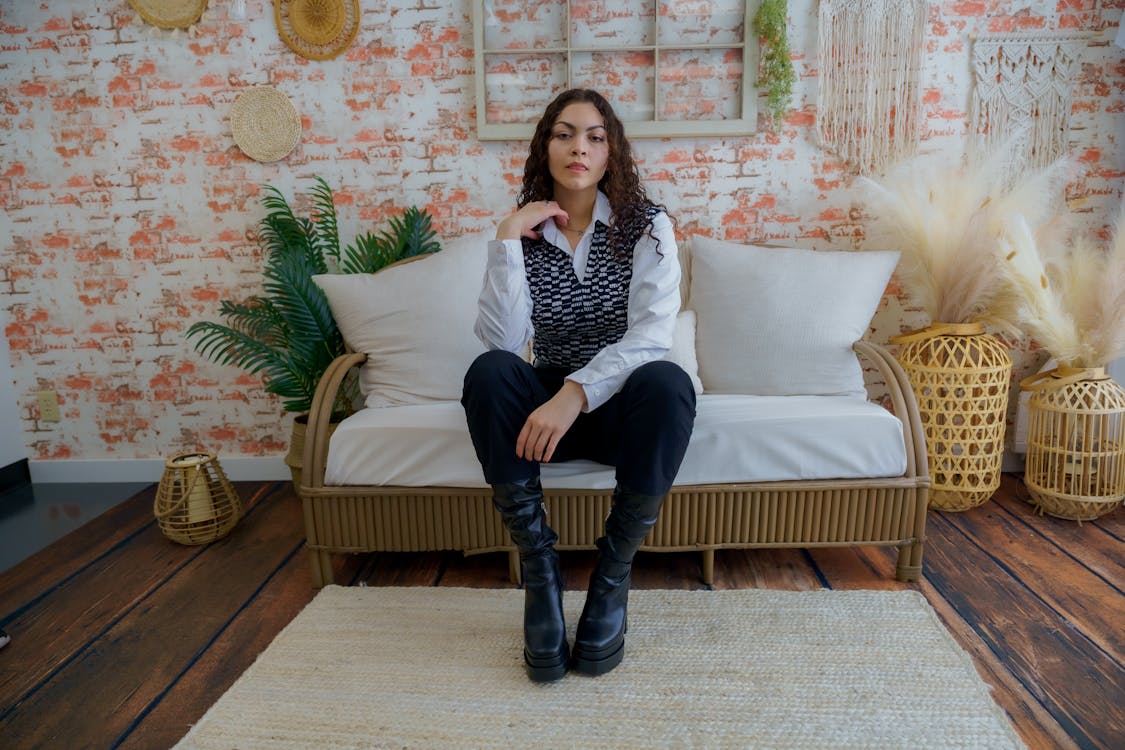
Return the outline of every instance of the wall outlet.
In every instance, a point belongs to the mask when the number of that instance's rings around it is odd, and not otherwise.
[[[61,417],[57,392],[55,391],[38,391],[37,397],[40,421],[47,422],[61,422]]]

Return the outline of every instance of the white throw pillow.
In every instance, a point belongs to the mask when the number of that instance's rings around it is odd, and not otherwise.
[[[324,290],[335,319],[349,348],[369,355],[360,372],[360,387],[367,407],[415,404],[461,399],[463,377],[471,362],[486,350],[473,331],[487,255],[488,232],[444,242],[442,250],[431,256],[370,274],[330,274],[313,276],[315,282]]]
[[[849,395],[866,397],[862,371],[852,345],[865,335],[900,255],[893,251],[849,252],[757,247],[722,241],[696,235],[692,240],[690,303],[697,316],[696,348],[702,385],[707,393],[762,395]]]
[[[687,374],[691,380],[695,392],[698,396],[703,393],[703,387],[699,376],[696,352],[696,313],[691,310],[683,310],[677,316],[672,347],[663,359],[679,365]]]

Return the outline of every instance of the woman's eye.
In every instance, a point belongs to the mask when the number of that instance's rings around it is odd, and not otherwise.
[[[567,140],[570,136],[570,134],[565,132],[559,132],[554,134],[554,138],[561,140]]]
[[[604,141],[604,137],[599,135],[594,135],[590,137],[591,142],[600,143]]]

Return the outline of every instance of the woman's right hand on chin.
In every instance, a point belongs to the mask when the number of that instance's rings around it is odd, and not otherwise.
[[[562,220],[558,222],[564,227],[569,219],[568,214],[555,201],[536,201],[527,204],[505,219],[498,225],[496,239],[501,240],[518,239],[525,237],[537,240],[540,236],[540,232],[536,229],[547,219],[553,217]]]

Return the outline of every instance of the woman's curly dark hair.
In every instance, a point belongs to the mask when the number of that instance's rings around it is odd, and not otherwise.
[[[631,254],[632,248],[615,248],[615,228],[637,226],[651,206],[667,211],[664,207],[651,201],[642,185],[631,146],[625,135],[624,127],[609,103],[601,94],[589,89],[570,89],[558,95],[546,108],[537,125],[531,141],[525,167],[522,187],[516,203],[520,208],[536,200],[553,200],[554,182],[549,169],[548,147],[553,127],[564,109],[572,103],[581,102],[592,104],[603,117],[609,148],[607,169],[597,187],[607,196],[614,217],[614,225],[609,228],[608,242],[618,253]],[[651,221],[647,230],[651,237]]]

